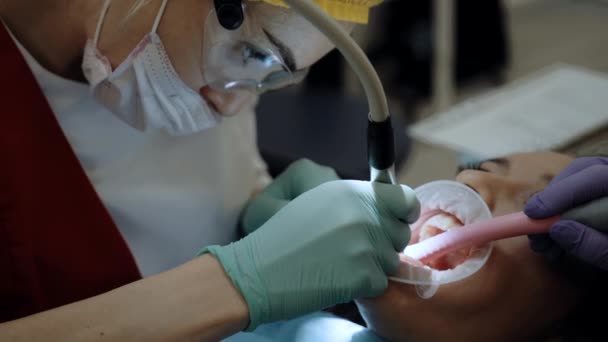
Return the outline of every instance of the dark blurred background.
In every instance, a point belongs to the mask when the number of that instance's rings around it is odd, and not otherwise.
[[[299,87],[264,95],[257,110],[260,147],[273,175],[279,173],[293,160],[304,157],[336,168],[339,174],[345,178],[370,179],[366,159],[366,126],[367,104],[364,96],[346,92],[346,78],[347,66],[341,54],[337,50],[328,54],[318,63],[313,66],[305,82]],[[429,100],[432,95],[432,79],[434,50],[433,31],[435,20],[433,13],[433,1],[422,0],[410,1],[389,1],[374,9],[369,30],[369,43],[365,50],[371,61],[378,71],[391,102],[396,144],[397,167],[402,166],[407,159],[410,149],[410,142],[405,132],[406,125],[415,119],[413,115],[419,103]],[[455,49],[453,78],[457,86],[463,86],[472,81],[483,78],[500,83],[509,60],[509,50],[504,6],[497,0],[454,1],[454,29],[452,33]]]
[[[370,61],[377,68],[389,96],[405,104],[414,105],[423,101],[427,101],[431,98],[434,46],[433,32],[435,25],[435,18],[433,10],[433,1],[424,0],[404,1],[395,0],[387,2],[375,10],[371,19],[374,30],[365,49]],[[464,87],[472,82],[484,79],[501,83],[509,61],[509,48],[506,24],[507,13],[501,0],[467,0],[454,2],[454,28],[452,35],[454,51],[453,79],[457,87]],[[306,89],[315,89],[323,86],[338,89],[343,88],[344,72],[344,60],[338,51],[333,51],[313,67],[306,81]],[[406,111],[411,113],[415,108],[406,105]]]

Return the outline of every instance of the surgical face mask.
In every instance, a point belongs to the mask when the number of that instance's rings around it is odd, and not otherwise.
[[[140,42],[124,61],[113,71],[108,59],[101,54],[97,46],[103,22],[112,0],[106,0],[97,27],[94,39],[87,42],[82,63],[84,75],[89,82],[93,96],[110,111],[131,126],[142,131],[149,128],[166,129],[171,135],[184,135],[199,132],[215,126],[219,121],[219,115],[212,110],[199,94],[191,89],[182,81],[173,67],[162,43],[156,32],[168,0],[164,0],[151,30]]]
[[[442,180],[428,183],[414,189],[422,207],[420,218],[412,226],[412,236],[410,244],[406,247],[401,256],[403,261],[400,266],[397,273],[390,278],[391,280],[416,286],[416,291],[421,298],[429,298],[433,296],[441,285],[461,280],[470,276],[482,268],[490,256],[492,249],[492,244],[477,246],[451,253],[428,265],[423,265],[418,262],[407,257],[409,248],[418,242],[434,235],[441,234],[444,230],[456,229],[460,226],[470,224],[491,218],[492,214],[485,202],[477,193],[463,184],[454,181]]]
[[[301,82],[307,74],[308,70],[293,71],[289,69],[281,55],[279,49],[271,40],[269,33],[264,31],[252,13],[245,7],[245,19],[242,25],[236,30],[227,30],[220,25],[215,11],[211,11],[205,23],[203,47],[203,67],[202,74],[207,85],[214,90],[225,93],[247,93],[259,95],[265,92],[282,88]]]

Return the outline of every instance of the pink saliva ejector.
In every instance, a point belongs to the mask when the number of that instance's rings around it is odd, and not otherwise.
[[[537,220],[531,219],[521,212],[491,218],[490,210],[480,196],[472,189],[460,183],[452,181],[434,181],[415,189],[423,208],[419,220],[412,225],[412,240],[401,255],[402,262],[398,272],[391,280],[416,285],[418,294],[424,298],[430,298],[437,290],[439,285],[463,279],[478,271],[486,262],[492,250],[492,241],[523,235],[546,233],[559,217]]]

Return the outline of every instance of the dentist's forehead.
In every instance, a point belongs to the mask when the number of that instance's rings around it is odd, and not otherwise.
[[[323,34],[304,18],[292,10],[286,8],[260,3],[249,3],[250,13],[255,16],[265,30],[290,50],[292,51],[297,69],[309,67],[335,47]],[[354,24],[340,22],[341,24],[349,33],[354,28]]]

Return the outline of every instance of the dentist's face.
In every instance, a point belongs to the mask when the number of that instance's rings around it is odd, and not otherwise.
[[[219,93],[207,87],[202,73],[203,67],[203,42],[205,22],[213,6],[213,1],[189,0],[169,1],[160,23],[158,32],[173,66],[183,81],[190,87],[201,94],[220,114],[229,115],[236,114],[246,107],[254,105],[257,98]],[[258,22],[262,29],[272,36],[277,43],[282,46],[282,52],[293,68],[298,70],[309,67],[330,51],[334,47],[317,29],[293,11],[259,2],[246,2],[247,15],[252,16]],[[160,6],[161,0],[151,0],[137,12],[125,21],[125,15],[134,3],[130,1],[113,1],[105,20],[99,44],[100,51],[108,57],[113,67],[118,66],[151,28]],[[91,37],[96,23],[90,23],[88,30]],[[344,23],[343,27],[351,31],[354,25]]]
[[[358,301],[359,307],[369,326],[383,336],[392,340],[432,341],[449,340],[509,341],[535,337],[546,328],[548,323],[560,318],[572,307],[577,295],[568,282],[550,269],[544,258],[529,249],[527,236],[496,241],[492,254],[483,268],[469,278],[441,286],[435,296],[429,299],[422,299],[418,297],[413,286],[390,281],[388,291],[380,298]],[[571,157],[557,153],[543,152],[512,155],[504,159],[482,162],[475,170],[462,170],[457,177],[457,181],[467,184],[480,194],[495,216],[521,211],[529,197],[544,188],[548,182],[572,161]]]

